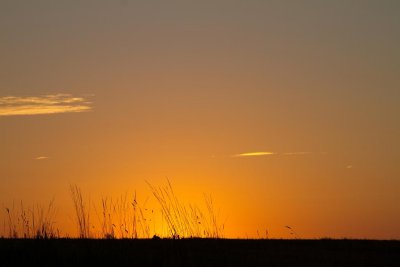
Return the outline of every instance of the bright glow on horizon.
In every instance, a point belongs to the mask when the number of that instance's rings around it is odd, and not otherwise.
[[[189,204],[197,203],[207,213],[202,193],[212,195],[221,211],[226,237],[252,237],[295,238],[285,226],[289,226],[303,238],[400,238],[400,206],[392,204],[400,202],[400,168],[398,151],[400,147],[400,80],[398,75],[400,63],[400,1],[362,1],[362,7],[345,1],[204,1],[128,1],[122,6],[119,1],[0,1],[2,43],[0,101],[0,211],[0,223],[10,219],[4,207],[23,201],[25,207],[48,203],[53,197],[58,210],[55,227],[72,236],[75,232],[74,209],[68,185],[77,184],[99,209],[89,215],[97,225],[103,195],[117,201],[124,192],[131,192],[127,199],[129,206],[135,191],[147,210],[161,215],[145,181],[149,180],[156,185],[162,185],[166,176],[171,180],[180,199]],[[145,216],[151,227],[164,234],[162,217]],[[0,235],[7,235],[9,228],[0,226]],[[18,212],[13,222],[22,221]]]

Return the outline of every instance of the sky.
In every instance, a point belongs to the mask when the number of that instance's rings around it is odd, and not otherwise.
[[[400,2],[395,0],[281,1],[206,1],[106,1],[0,0],[0,185],[1,221],[5,220],[4,207],[21,200],[27,205],[54,201],[58,213],[56,223],[64,233],[74,235],[73,210],[69,186],[76,183],[93,203],[102,197],[135,192],[157,209],[146,181],[158,186],[170,179],[179,198],[188,202],[201,202],[203,194],[211,194],[225,228],[225,237],[255,237],[267,231],[273,238],[292,238],[288,225],[302,238],[334,237],[393,239],[400,238],[400,92]]]

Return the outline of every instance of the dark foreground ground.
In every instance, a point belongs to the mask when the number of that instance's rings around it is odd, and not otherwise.
[[[226,239],[214,240],[210,239],[158,240],[88,240],[66,239],[34,240],[0,239],[0,266],[99,266],[237,266],[374,266],[400,266],[400,241],[343,240],[238,240]]]

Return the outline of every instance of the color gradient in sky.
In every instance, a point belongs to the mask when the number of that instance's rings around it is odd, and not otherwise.
[[[232,0],[200,1],[97,1],[1,0],[0,6],[0,202],[4,207],[23,199],[24,203],[45,203],[53,199],[58,209],[57,224],[63,232],[74,235],[73,212],[69,184],[77,184],[93,200],[105,195],[116,196],[134,191],[151,205],[152,196],[146,183],[163,184],[167,176],[173,182],[176,194],[188,202],[201,200],[203,193],[211,194],[221,213],[227,237],[255,237],[267,229],[270,237],[291,237],[288,225],[302,238],[334,237],[400,239],[400,59],[400,1],[389,0],[287,1],[236,1]],[[4,221],[6,213],[1,212],[0,219]]]

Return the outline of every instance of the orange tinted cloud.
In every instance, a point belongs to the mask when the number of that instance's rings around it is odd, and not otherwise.
[[[37,160],[41,160],[48,159],[48,157],[44,156],[40,156],[35,158]]]
[[[274,155],[277,153],[271,152],[247,152],[245,153],[244,153],[233,155],[233,157],[244,157],[259,156]]]
[[[90,102],[85,99],[81,97],[75,97],[69,94],[55,94],[53,95],[49,95],[24,97],[10,96],[0,97],[0,116],[29,115],[54,114],[60,113],[81,112],[88,111],[92,109]]]
[[[277,155],[284,156],[303,155],[308,155],[313,153],[311,152],[287,152],[283,153],[269,152],[265,152],[261,151],[259,152],[249,152],[232,155],[232,157],[245,157],[260,156],[264,156]]]

